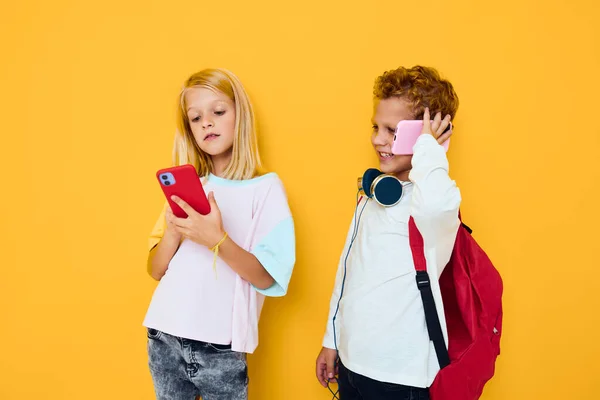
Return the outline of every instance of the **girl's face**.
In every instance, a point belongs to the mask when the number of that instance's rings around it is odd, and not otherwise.
[[[188,119],[194,138],[200,149],[212,157],[231,156],[235,132],[235,104],[229,97],[222,93],[206,88],[189,88],[185,94],[185,104],[188,106],[186,111]]]

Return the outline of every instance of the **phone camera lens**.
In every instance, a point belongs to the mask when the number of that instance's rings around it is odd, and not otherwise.
[[[163,183],[168,186],[169,185],[171,184],[170,181],[169,182],[168,180]]]
[[[168,176],[166,175],[162,175],[161,178],[166,181],[168,178]]]

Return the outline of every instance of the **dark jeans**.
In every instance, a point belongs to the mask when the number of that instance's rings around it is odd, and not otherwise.
[[[216,345],[177,337],[152,329],[148,329],[148,345],[149,365],[154,384],[157,400],[195,400],[198,396],[202,396],[203,400],[247,400],[247,391],[248,379],[246,357],[244,353],[233,352],[230,346]]]
[[[340,400],[429,400],[429,393],[428,389],[412,387],[377,381],[355,373],[347,369],[340,360],[339,365],[339,372],[338,379]]]

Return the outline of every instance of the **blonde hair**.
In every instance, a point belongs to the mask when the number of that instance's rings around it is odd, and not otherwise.
[[[238,180],[250,179],[258,175],[262,167],[258,149],[255,118],[252,104],[242,84],[234,74],[226,70],[220,69],[205,69],[194,74],[187,79],[180,95],[177,116],[178,131],[175,137],[173,152],[173,163],[176,165],[191,164],[195,166],[199,176],[206,176],[214,170],[211,157],[200,149],[195,140],[190,126],[186,110],[185,97],[186,91],[191,88],[206,88],[224,94],[232,100],[235,106],[235,130],[231,160],[224,172],[222,177],[227,179]]]

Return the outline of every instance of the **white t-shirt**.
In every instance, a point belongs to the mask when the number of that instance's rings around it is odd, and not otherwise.
[[[188,239],[184,240],[170,262],[167,271],[160,281],[155,291],[144,321],[144,326],[162,331],[175,336],[217,344],[231,344],[234,351],[252,353],[258,345],[258,322],[265,296],[284,296],[286,292],[295,262],[295,241],[294,226],[283,184],[275,173],[271,173],[257,178],[246,180],[229,180],[210,175],[204,185],[206,193],[213,192],[221,213],[224,227],[233,241],[241,247],[252,253],[275,280],[274,285],[265,290],[258,290],[245,281],[218,257],[216,267],[216,275],[213,269],[214,253],[207,248]],[[150,238],[150,248],[157,244],[165,230],[164,211],[159,218]]]
[[[422,302],[415,280],[415,270],[408,235],[408,222],[411,215],[423,237],[428,270],[432,283],[432,289],[445,339],[447,344],[447,332],[438,280],[451,255],[459,226],[458,211],[461,199],[459,190],[448,175],[448,162],[443,148],[431,135],[421,135],[415,146],[410,179],[412,183],[404,186],[404,194],[399,204],[392,207],[382,207],[373,200],[364,198],[357,207],[358,214],[364,209],[358,224],[358,232],[348,255],[355,220],[354,216],[340,260],[335,286],[330,304],[330,312],[323,347],[335,349],[333,319],[338,303],[345,268],[346,277],[335,325],[339,355],[342,362],[349,370],[379,381],[424,388],[430,386],[439,370],[436,353],[428,335]]]

